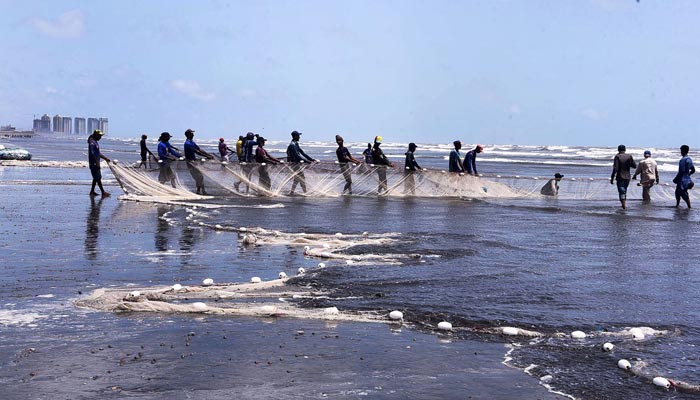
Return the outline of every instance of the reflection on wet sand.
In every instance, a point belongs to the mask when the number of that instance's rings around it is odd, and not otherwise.
[[[99,232],[99,228],[100,210],[103,199],[101,196],[97,201],[94,196],[89,199],[91,200],[90,210],[88,214],[86,227],[85,248],[84,254],[88,260],[95,260],[97,257],[97,244]]]

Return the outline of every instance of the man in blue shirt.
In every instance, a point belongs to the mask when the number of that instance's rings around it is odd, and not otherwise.
[[[453,142],[454,148],[450,153],[449,158],[449,172],[463,173],[464,171],[463,165],[461,159],[461,155],[459,151],[462,146],[461,141],[457,140]]]
[[[690,175],[695,174],[695,169],[693,165],[692,160],[688,155],[689,149],[689,145],[682,145],[680,148],[682,157],[679,163],[679,167],[677,175],[672,181],[677,184],[675,195],[677,202],[675,207],[679,207],[681,198],[684,200],[688,208],[692,208],[689,197],[688,190],[694,188],[694,183],[692,180]]]
[[[206,195],[207,194],[204,187],[203,180],[204,178],[201,172],[196,165],[198,155],[208,158],[213,160],[214,156],[203,150],[194,142],[193,138],[195,130],[190,129],[185,130],[186,141],[184,143],[184,149],[185,157],[188,169],[196,184],[196,193],[199,194]]]
[[[169,180],[173,188],[176,188],[175,180],[175,176],[171,168],[170,163],[181,157],[180,153],[168,142],[172,136],[167,132],[162,132],[159,138],[158,150],[158,154],[160,166],[159,177],[159,182],[162,184]]]
[[[343,189],[343,194],[347,193],[351,195],[352,193],[352,183],[351,170],[350,163],[356,164],[360,164],[360,161],[354,158],[350,153],[348,149],[344,145],[344,140],[341,135],[336,135],[335,137],[338,148],[336,151],[336,155],[339,163],[341,172],[343,175],[346,183]]]
[[[476,160],[477,154],[483,152],[483,146],[479,144],[472,150],[467,153],[464,160],[463,166],[467,173],[479,176],[476,167]]]
[[[417,147],[416,143],[409,143],[408,150],[405,154],[405,168],[404,172],[405,176],[405,182],[404,180],[405,187],[404,194],[415,194],[415,179],[414,175],[416,171],[421,169],[421,168],[416,161],[414,154]]]
[[[88,150],[89,166],[92,177],[92,184],[90,193],[90,196],[96,196],[95,188],[96,184],[100,188],[102,197],[109,197],[110,193],[106,192],[103,187],[101,180],[102,176],[101,175],[100,159],[103,159],[109,163],[112,160],[101,154],[98,142],[104,134],[101,130],[96,130],[88,137]]]
[[[301,186],[303,193],[306,193],[306,185],[304,171],[303,173],[304,168],[301,164],[305,162],[315,162],[316,160],[307,155],[299,146],[299,141],[301,133],[296,131],[291,132],[292,140],[288,146],[287,151],[287,161],[291,163],[291,167],[294,175],[292,187],[289,195],[293,195],[297,184]]]

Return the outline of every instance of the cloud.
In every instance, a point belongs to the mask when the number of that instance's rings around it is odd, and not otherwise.
[[[45,93],[48,94],[57,94],[58,92],[59,91],[55,88],[51,86],[47,86],[45,89]]]
[[[176,80],[171,81],[171,85],[174,89],[191,97],[199,100],[206,101],[210,101],[215,98],[215,94],[202,88],[198,81],[190,80],[176,79]]]
[[[581,110],[581,114],[585,117],[589,119],[594,121],[598,121],[603,120],[607,118],[607,114],[603,112],[591,108],[588,108]]]
[[[35,17],[28,19],[28,24],[46,35],[56,38],[64,38],[73,39],[81,37],[84,31],[84,18],[83,13],[79,10],[72,10],[63,14],[54,20],[51,20]]]

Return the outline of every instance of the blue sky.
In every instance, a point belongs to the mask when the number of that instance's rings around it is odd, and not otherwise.
[[[199,138],[232,138],[251,130],[274,140],[286,140],[292,130],[303,131],[303,139],[330,141],[339,132],[349,141],[364,142],[379,134],[388,142],[449,143],[458,138],[468,143],[515,144],[675,146],[696,143],[700,105],[700,1],[647,0],[457,1],[126,1],[0,1],[0,51],[5,60],[0,65],[0,123],[30,128],[33,114],[110,117],[110,135],[128,137],[194,128]]]

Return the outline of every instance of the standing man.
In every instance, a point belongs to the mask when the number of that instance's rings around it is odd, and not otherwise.
[[[626,149],[625,145],[618,145],[618,154],[615,156],[612,174],[611,173],[610,183],[613,184],[615,179],[617,182],[617,187],[620,201],[623,209],[626,209],[626,194],[630,179],[630,168],[636,168],[636,165],[631,155],[625,153]]]
[[[185,130],[186,141],[184,143],[184,153],[188,169],[196,184],[196,193],[199,194],[206,195],[206,193],[203,182],[204,178],[203,175],[196,165],[198,155],[208,158],[213,160],[214,156],[203,150],[194,142],[193,138],[195,130],[190,129]]]
[[[689,149],[689,145],[682,145],[680,149],[682,157],[679,163],[679,167],[677,175],[672,181],[677,184],[675,192],[676,202],[677,200],[676,207],[679,207],[681,197],[686,203],[689,209],[691,205],[689,197],[688,190],[694,188],[694,183],[692,180],[690,175],[695,174],[695,169],[693,165],[692,160],[688,155]]]
[[[449,172],[464,173],[464,168],[461,159],[461,155],[459,151],[462,146],[461,141],[457,140],[453,142],[454,147],[451,151],[449,157]]]
[[[255,157],[256,162],[261,164],[259,168],[259,183],[262,187],[268,191],[270,191],[271,187],[271,179],[268,170],[267,171],[268,164],[278,164],[282,162],[280,160],[270,155],[264,148],[266,140],[265,138],[259,136],[257,139],[257,147]]]
[[[475,148],[467,153],[464,160],[463,167],[467,173],[472,174],[478,176],[478,173],[476,167],[476,159],[477,155],[483,151],[483,146],[478,143]]]
[[[637,176],[641,174],[641,179],[639,184],[637,184],[642,187],[643,202],[650,202],[650,188],[655,184],[659,184],[659,175],[656,161],[651,158],[651,152],[647,149],[644,153],[644,158],[638,165],[632,178],[634,181]]]
[[[405,171],[404,169],[405,179],[404,183],[405,185],[404,194],[408,194],[415,195],[415,179],[414,175],[416,171],[422,169],[417,163],[415,159],[414,153],[417,147],[416,143],[409,143],[408,150],[405,154]]]
[[[236,143],[236,152],[239,163],[243,161],[243,145],[245,138],[241,135],[240,135]]]
[[[173,188],[176,188],[175,180],[175,176],[170,166],[171,162],[176,160],[181,157],[180,153],[168,142],[172,136],[167,132],[162,132],[159,138],[158,150],[158,154],[160,166],[159,176],[158,178],[160,183],[163,184],[169,180]]]
[[[152,156],[156,158],[154,154],[147,148],[146,140],[148,135],[144,134],[141,137],[140,146],[141,164],[139,165],[139,169],[143,164],[144,168],[147,168],[147,157],[148,155]]]
[[[371,164],[372,162],[372,144],[370,143],[369,142],[367,148],[363,151],[364,161],[367,164]]]
[[[291,132],[292,140],[288,146],[287,151],[287,161],[291,163],[291,167],[293,171],[293,182],[289,196],[293,195],[297,184],[301,186],[303,193],[306,193],[306,185],[304,171],[303,173],[304,168],[300,163],[307,162],[315,162],[316,160],[307,155],[299,146],[299,141],[301,133],[296,131]]]
[[[246,193],[248,193],[250,188],[249,183],[251,179],[253,171],[254,151],[254,147],[257,146],[257,135],[252,132],[248,132],[243,140],[241,147],[241,172],[246,181]],[[235,191],[240,191],[240,185],[243,180],[234,183]]]
[[[340,166],[340,169],[345,179],[345,185],[343,189],[343,194],[347,193],[351,195],[352,193],[352,187],[351,168],[348,163],[360,164],[360,161],[352,157],[349,151],[344,145],[344,141],[341,135],[336,135],[335,138],[338,145],[338,149],[336,151],[337,158]]]
[[[378,196],[383,192],[387,192],[388,190],[386,171],[387,167],[393,167],[393,165],[384,154],[380,147],[383,140],[382,136],[376,136],[374,140],[374,146],[372,150],[372,163],[376,166],[379,180],[378,191]]]
[[[222,162],[227,161],[228,157],[227,157],[229,153],[233,154],[233,150],[230,149],[225,142],[224,138],[220,138],[219,141],[218,148]]]
[[[104,159],[108,164],[112,160],[101,154],[98,142],[104,134],[101,130],[94,130],[87,140],[88,144],[88,152],[89,166],[92,177],[92,184],[90,193],[90,196],[96,196],[95,187],[97,185],[101,191],[102,197],[109,197],[110,193],[106,192],[101,181],[101,174],[100,159]]]

